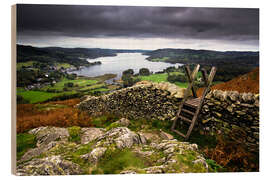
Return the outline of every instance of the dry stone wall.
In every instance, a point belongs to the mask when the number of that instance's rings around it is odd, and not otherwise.
[[[240,143],[244,143],[251,151],[258,151],[259,145],[259,94],[255,95],[251,93],[239,93],[235,91],[226,91],[214,90],[209,93],[206,97],[199,119],[198,124],[199,122],[199,128],[212,133],[220,133],[228,135],[236,141]]]
[[[79,109],[88,111],[91,115],[96,116],[105,113],[110,113],[117,114],[130,119],[139,119],[144,118],[149,119],[170,120],[175,116],[182,97],[183,97],[184,90],[170,83],[146,83],[123,89],[99,97],[89,96],[78,105]],[[225,91],[215,90],[208,93],[205,100],[201,113],[198,119],[198,125],[195,126],[197,130],[208,132],[215,134],[233,135],[234,140],[247,145],[248,148],[252,151],[258,151],[259,143],[259,95],[255,95],[250,93],[239,93],[235,91]]]
[[[173,118],[176,114],[180,101],[183,96],[184,90],[173,84],[167,83],[148,83],[144,84],[140,84],[127,88],[115,91],[109,94],[97,97],[92,96],[88,96],[85,100],[81,102],[78,106],[81,110],[87,110],[91,115],[96,116],[105,113],[110,113],[117,114],[130,119],[139,119],[143,118],[150,119],[169,120]]]

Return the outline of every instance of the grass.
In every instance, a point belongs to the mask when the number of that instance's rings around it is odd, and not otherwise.
[[[177,158],[179,162],[178,166],[180,171],[191,172],[197,173],[198,172],[206,172],[206,170],[203,165],[204,164],[197,163],[199,164],[195,164],[191,161],[194,161],[196,158],[196,153],[192,151],[186,151],[186,152],[182,154],[178,154],[177,157]]]
[[[79,143],[81,139],[80,136],[81,132],[81,128],[78,126],[72,126],[74,127],[69,127],[68,130],[70,137],[69,136],[69,141],[74,142],[75,142]]]
[[[68,68],[75,67],[70,64],[66,63],[56,63],[55,65],[57,69],[63,68],[66,69]]]
[[[106,86],[106,84],[104,83],[99,83],[101,84],[96,84],[89,86],[83,87],[85,88],[80,88],[80,91],[84,91],[96,89],[101,88]]]
[[[26,61],[28,62],[23,62],[17,63],[16,67],[17,69],[18,70],[22,68],[24,66],[25,67],[29,67],[33,66],[33,64],[37,61]]]
[[[36,139],[35,135],[30,134],[26,133],[19,133],[16,138],[17,144],[17,159],[20,159],[23,155],[28,149],[33,148],[36,146]]]
[[[212,172],[219,172],[223,171],[224,168],[218,164],[216,163],[217,162],[211,159],[206,159],[206,161],[209,167],[209,171]]]
[[[103,157],[98,164],[97,168],[92,171],[92,174],[114,174],[118,174],[123,170],[126,168],[143,168],[145,167],[143,158],[140,158],[135,155],[135,153],[134,153],[128,149],[121,150],[117,150],[113,151],[109,149],[105,152],[105,153]]]
[[[55,97],[67,95],[77,94],[75,93],[77,92],[73,91],[61,93],[53,93],[42,91],[36,91],[31,90],[27,91],[21,91],[16,94],[19,95],[23,97],[24,99],[28,100],[31,104],[34,103],[43,102]]]
[[[167,82],[168,73],[167,75],[167,73],[163,73],[161,74],[152,74],[148,76],[137,76],[142,80],[143,80],[155,82],[159,83],[162,82]]]
[[[120,119],[119,118],[119,117],[115,115],[110,114],[108,115],[104,115],[97,117],[92,120],[92,124],[96,127],[101,128],[105,128],[114,122]]]
[[[46,103],[48,104],[36,104],[35,107],[39,110],[44,111],[48,111],[60,108],[65,108],[69,106],[58,104],[50,104]]]
[[[156,62],[165,61],[169,59],[169,57],[163,57],[161,58],[157,58],[151,59],[151,61]]]
[[[53,89],[57,90],[62,91],[65,86],[66,83],[72,83],[75,85],[73,86],[82,87],[89,86],[97,83],[99,81],[95,80],[83,79],[70,80],[65,78],[55,84],[54,86],[47,86],[41,89],[45,91],[48,89]]]
[[[158,74],[152,74],[148,76],[138,76],[138,78],[140,78],[143,82],[143,80],[150,81],[158,83],[163,82],[168,82],[167,77],[168,79],[168,74],[166,73],[162,73]],[[187,88],[188,84],[188,83],[175,82],[174,84],[175,84],[181,88]],[[181,72],[173,72],[170,74],[178,74]]]
[[[99,80],[85,79],[68,80],[66,78],[56,83],[53,87],[49,85],[49,86],[44,87],[40,90],[39,91],[27,90],[29,91],[22,89],[24,88],[17,88],[17,95],[21,96],[30,103],[38,103],[42,102],[47,101],[53,98],[54,99],[60,97],[75,95],[77,94],[78,95],[83,92],[79,91],[80,90],[81,90],[85,93],[104,92],[109,91],[107,90],[109,89],[105,88],[106,83],[102,83],[96,84]],[[64,88],[66,83],[70,83],[70,82],[74,84],[74,86],[72,87],[67,88],[67,91],[63,91],[63,87]],[[52,90],[56,90],[56,92],[47,92],[48,89]]]

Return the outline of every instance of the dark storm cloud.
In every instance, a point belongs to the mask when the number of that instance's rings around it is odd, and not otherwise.
[[[156,7],[137,7],[103,6],[79,6],[47,5],[18,5],[17,13],[18,35],[56,35],[76,37],[120,37],[151,38],[155,37],[166,38],[216,39],[221,40],[235,40],[239,41],[246,40],[258,40],[259,36],[259,9],[207,8],[188,8]]]

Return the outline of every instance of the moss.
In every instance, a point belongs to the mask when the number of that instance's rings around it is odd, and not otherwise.
[[[75,142],[79,143],[81,139],[80,136],[81,132],[81,128],[77,126],[72,126],[74,127],[69,127],[68,130],[70,137],[69,136],[69,141],[74,142]]]
[[[106,115],[99,116],[94,118],[92,122],[95,127],[100,128],[105,128],[109,126],[114,122],[120,119],[117,115],[111,114],[104,114]]]
[[[221,172],[225,170],[221,165],[217,164],[214,160],[210,159],[206,159],[206,163],[208,164],[209,168],[209,172]]]
[[[193,161],[196,160],[197,153],[196,152],[187,150],[182,154],[178,154],[177,157],[178,163],[174,166],[178,166],[174,168],[178,169],[178,167],[181,173],[181,171],[186,172],[195,172],[193,173],[202,172],[206,172],[206,168],[200,163],[194,164]]]
[[[110,130],[114,128],[121,127],[122,125],[116,122],[113,123],[106,127],[106,131]]]
[[[79,146],[79,147],[74,153],[74,154],[79,155],[83,155],[88,153],[92,151],[93,147],[93,144],[94,146],[95,142],[90,142],[90,143]]]
[[[36,146],[36,136],[32,134],[24,133],[20,133],[19,135],[18,133],[16,138],[17,144],[17,159],[20,159],[23,155],[28,149],[33,148]]]
[[[72,162],[78,164],[81,168],[83,172],[83,174],[88,174],[89,172],[89,167],[91,167],[91,164],[80,157],[82,155],[89,153],[93,148],[94,142],[92,142],[84,145],[77,146],[76,143],[71,143],[59,144],[54,147],[48,152],[45,152],[47,153],[42,155],[43,157],[47,157],[50,155],[61,155],[64,159]]]
[[[135,153],[128,149],[120,150],[118,149],[114,150],[110,148],[105,152],[105,153],[103,157],[100,160],[97,166],[92,172],[94,174],[104,173],[105,174],[118,174],[125,169],[130,168],[143,168],[145,167],[143,159],[137,157]]]

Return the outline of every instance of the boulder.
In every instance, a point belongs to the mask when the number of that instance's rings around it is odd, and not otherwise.
[[[29,131],[30,134],[32,134],[36,135],[37,143],[36,145],[39,147],[40,146],[48,144],[53,141],[60,140],[64,141],[68,140],[69,134],[68,130],[66,128],[52,127],[39,127],[41,128],[36,128],[32,130]]]
[[[16,174],[19,175],[23,176],[36,175],[77,175],[82,173],[80,166],[76,164],[66,160],[62,159],[61,156],[51,156],[46,158],[38,159],[34,159],[18,166]]]
[[[81,131],[82,131],[81,140],[81,144],[86,144],[95,140],[103,135],[104,135],[105,131],[104,129],[100,128],[82,128]]]

